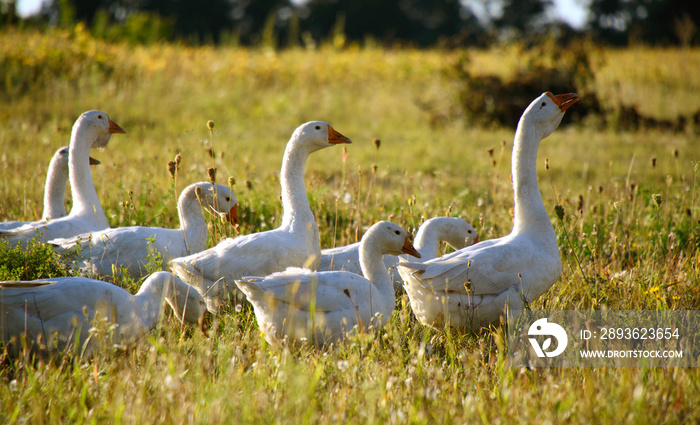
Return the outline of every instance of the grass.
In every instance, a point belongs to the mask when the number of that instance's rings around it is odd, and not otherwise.
[[[133,48],[96,42],[80,31],[45,35],[15,31],[3,32],[0,59],[6,78],[17,57],[39,68],[57,69],[56,74],[1,103],[0,218],[33,220],[40,214],[45,170],[51,152],[67,143],[73,120],[85,109],[102,109],[128,133],[114,136],[106,150],[92,152],[103,163],[92,171],[110,225],[177,226],[176,193],[192,182],[208,180],[207,168],[217,166],[219,183],[235,176],[242,234],[275,227],[280,220],[279,171],[283,149],[294,128],[305,121],[322,119],[353,140],[345,159],[340,146],[312,154],[307,164],[306,187],[320,228],[322,247],[352,243],[376,220],[388,219],[412,230],[425,218],[447,214],[469,220],[485,239],[501,236],[511,228],[512,191],[509,179],[513,128],[466,128],[456,109],[456,84],[445,71],[458,58],[459,52],[367,49],[266,51],[225,48],[190,48],[169,45]],[[210,340],[168,318],[137,348],[126,353],[110,352],[86,362],[65,358],[51,366],[4,358],[0,387],[0,421],[7,423],[448,423],[690,423],[698,421],[698,369],[617,368],[530,370],[505,367],[503,328],[494,328],[473,336],[426,328],[416,321],[404,296],[387,326],[376,335],[356,335],[347,344],[318,351],[268,346],[259,334],[252,310],[232,308],[214,320]],[[537,309],[699,309],[700,241],[698,196],[700,148],[693,129],[678,134],[653,130],[623,134],[588,124],[564,125],[540,145],[538,170],[541,193],[559,236],[564,270],[558,282],[530,307]],[[610,102],[632,102],[659,116],[696,111],[699,50],[660,50],[639,47],[623,51],[601,51],[595,68],[597,89]],[[512,75],[520,60],[518,48],[471,52],[473,73]],[[233,230],[213,222],[209,247]],[[183,154],[176,182],[169,176],[167,162]],[[75,60],[78,74],[67,74],[61,67]],[[553,213],[557,203],[565,209],[562,221]],[[117,282],[135,292],[139,282]],[[216,123],[211,135],[206,122]],[[378,151],[371,141],[382,139]]]

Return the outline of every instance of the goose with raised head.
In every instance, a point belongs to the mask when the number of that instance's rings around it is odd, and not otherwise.
[[[517,317],[524,307],[547,291],[559,278],[562,268],[557,238],[542,200],[537,181],[536,161],[539,143],[557,128],[566,110],[580,99],[576,94],[554,95],[547,91],[533,101],[527,108],[520,119],[516,131],[512,156],[512,178],[514,193],[514,220],[512,232],[504,237],[485,241],[424,263],[400,262],[398,268],[415,315],[424,324],[435,327],[452,326],[467,330],[476,330],[498,321],[507,308],[508,314]]]
[[[68,160],[69,154],[69,147],[65,146],[57,150],[53,156],[49,164],[45,185],[43,203],[43,211],[41,216],[41,220],[31,221],[8,221],[0,223],[0,230],[8,230],[17,228],[27,225],[38,225],[49,220],[66,216],[65,204],[65,189],[69,174]],[[90,165],[96,165],[101,163],[90,156],[89,161]]]
[[[40,241],[45,242],[52,239],[70,237],[84,233],[97,231],[108,228],[109,226],[95,189],[90,169],[89,158],[91,149],[105,147],[109,142],[112,133],[126,133],[121,127],[109,119],[108,115],[101,111],[89,111],[83,113],[76,121],[72,129],[69,151],[69,180],[72,188],[73,204],[71,211],[67,216],[41,223],[37,225],[27,225],[7,231],[0,231],[0,237],[10,242],[13,246],[27,241],[39,235]]]
[[[88,356],[114,344],[129,346],[148,333],[157,325],[164,299],[171,306],[177,318],[185,324],[199,325],[205,333],[204,320],[207,312],[205,302],[196,290],[168,272],[157,272],[148,277],[134,296],[118,286],[102,281],[81,277],[65,277],[27,281],[0,282],[0,333],[3,345],[16,355],[25,347],[32,352],[42,355],[69,352],[81,356]]]
[[[206,300],[210,311],[216,312],[219,306],[225,303],[237,293],[234,281],[244,276],[255,275],[267,275],[294,266],[302,266],[316,269],[320,260],[320,249],[319,230],[309,204],[304,183],[304,166],[309,155],[315,151],[341,143],[352,143],[349,139],[338,132],[325,122],[316,121],[303,124],[294,131],[286,147],[281,168],[281,194],[283,213],[281,225],[273,230],[225,239],[216,246],[196,254],[170,261],[172,271],[183,280],[198,288]]]
[[[78,265],[82,272],[90,275],[94,274],[109,278],[119,275],[124,269],[133,279],[138,279],[147,274],[147,266],[153,254],[158,254],[165,265],[172,259],[199,252],[205,249],[208,234],[206,221],[202,212],[202,208],[218,216],[222,216],[230,223],[235,226],[238,222],[237,210],[238,202],[232,190],[224,185],[201,182],[187,186],[181,193],[178,202],[178,213],[181,225],[180,229],[171,229],[139,226],[112,228],[67,239],[56,239],[49,241],[61,254],[73,251],[79,246]]]
[[[410,242],[406,231],[396,224],[382,220],[369,228],[360,242],[359,255],[363,276],[347,271],[312,271],[307,269],[293,268],[265,277],[245,277],[235,282],[253,306],[258,325],[270,344],[285,340],[292,345],[305,341],[313,345],[320,346],[341,340],[357,327],[363,332],[369,328],[380,329],[390,318],[395,306],[395,295],[391,279],[382,259],[385,254],[393,255],[408,254],[420,258],[419,254]]]
[[[478,242],[478,234],[471,224],[459,218],[447,217],[434,217],[427,220],[419,227],[414,240],[414,246],[421,255],[421,261],[426,261],[437,257],[440,244],[444,241],[455,250],[460,249]],[[346,270],[354,273],[361,274],[361,270],[359,258],[359,249],[361,241],[350,245],[322,250],[319,271],[333,271]],[[394,289],[397,293],[403,292],[403,282],[396,268],[400,257],[392,255],[384,255],[383,259],[385,266],[389,271],[393,283]]]

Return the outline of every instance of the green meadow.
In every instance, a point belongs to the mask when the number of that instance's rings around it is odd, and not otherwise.
[[[55,149],[69,143],[71,125],[83,110],[100,109],[128,133],[113,135],[107,148],[91,152],[102,164],[92,168],[95,185],[111,227],[139,225],[177,227],[176,195],[190,183],[208,180],[207,168],[217,167],[217,183],[232,184],[239,201],[239,230],[211,221],[209,247],[224,237],[275,228],[281,218],[279,171],[285,145],[295,128],[306,121],[325,120],[354,143],[313,153],[306,164],[306,187],[324,248],[356,242],[373,222],[386,218],[413,232],[425,218],[448,215],[469,220],[485,241],[511,232],[513,196],[510,180],[510,157],[515,127],[471,123],[459,100],[464,86],[453,70],[466,55],[470,76],[495,76],[509,82],[526,71],[534,53],[518,46],[458,51],[319,46],[279,51],[228,47],[190,47],[166,44],[146,47],[103,43],[79,27],[72,31],[31,32],[5,29],[0,38],[0,220],[37,219],[41,213],[46,167]],[[355,335],[347,343],[321,350],[269,346],[259,333],[252,308],[229,308],[213,320],[209,339],[168,315],[141,345],[125,352],[110,350],[88,361],[67,357],[48,365],[0,355],[0,423],[199,423],[352,424],[593,423],[691,423],[700,421],[700,373],[697,368],[583,368],[541,369],[509,368],[506,363],[506,331],[501,325],[469,335],[425,327],[413,317],[407,296],[399,297],[391,321],[379,333]],[[595,92],[605,112],[567,121],[540,145],[538,159],[539,188],[559,239],[564,272],[556,284],[529,307],[533,309],[578,310],[700,310],[700,146],[698,140],[700,101],[700,50],[635,47],[624,50],[590,48],[592,78],[586,87],[570,87],[583,98],[566,113],[572,115]],[[684,124],[673,130],[651,125],[621,130],[612,125],[621,110],[631,107],[648,118]],[[175,180],[170,177],[166,163],[180,153],[183,160]],[[126,279],[116,282],[135,293],[140,283]],[[488,102],[505,102],[507,95],[499,94]],[[562,219],[555,214],[556,204],[564,207]]]

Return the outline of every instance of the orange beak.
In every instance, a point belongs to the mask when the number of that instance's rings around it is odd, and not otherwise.
[[[230,210],[228,214],[227,215],[228,222],[234,227],[238,225],[238,213],[237,215],[238,204],[235,204]]]
[[[560,109],[563,114],[568,108],[579,100],[580,100],[577,94],[573,93],[554,95],[548,91],[547,94],[555,103]]]
[[[333,144],[348,143],[352,143],[352,141],[338,132],[329,125],[328,126],[328,137],[329,143]]]
[[[474,244],[476,244],[480,241],[478,233],[474,240],[472,244],[472,245]]]
[[[409,255],[411,255],[417,258],[421,258],[420,254],[411,243],[408,238],[409,237],[406,237],[402,248],[401,251]]]
[[[109,128],[108,132],[111,134],[117,133],[124,134],[126,133],[124,129],[110,119],[109,120]]]

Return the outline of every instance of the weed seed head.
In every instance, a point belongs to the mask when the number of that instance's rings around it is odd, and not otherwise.
[[[207,128],[211,131],[212,131],[215,125],[214,121],[210,120],[208,121],[207,122]]]
[[[653,203],[657,208],[660,207],[663,201],[662,196],[661,194],[655,193],[656,194],[652,194],[652,201]]]
[[[381,140],[378,138],[373,139],[373,142],[372,142],[376,150],[380,150],[379,149],[381,145]]]
[[[563,220],[565,213],[564,207],[561,205],[557,204],[556,206],[555,204],[555,213],[559,220]]]
[[[174,179],[176,174],[177,164],[176,166],[176,161],[170,160],[172,161],[168,161],[167,165],[168,171],[170,175],[171,178]]]
[[[231,175],[228,179],[228,185],[232,190],[236,183],[236,178],[232,176]]]
[[[215,183],[216,181],[216,174],[217,170],[215,167],[211,167],[207,169],[207,173],[210,181],[211,183]]]

